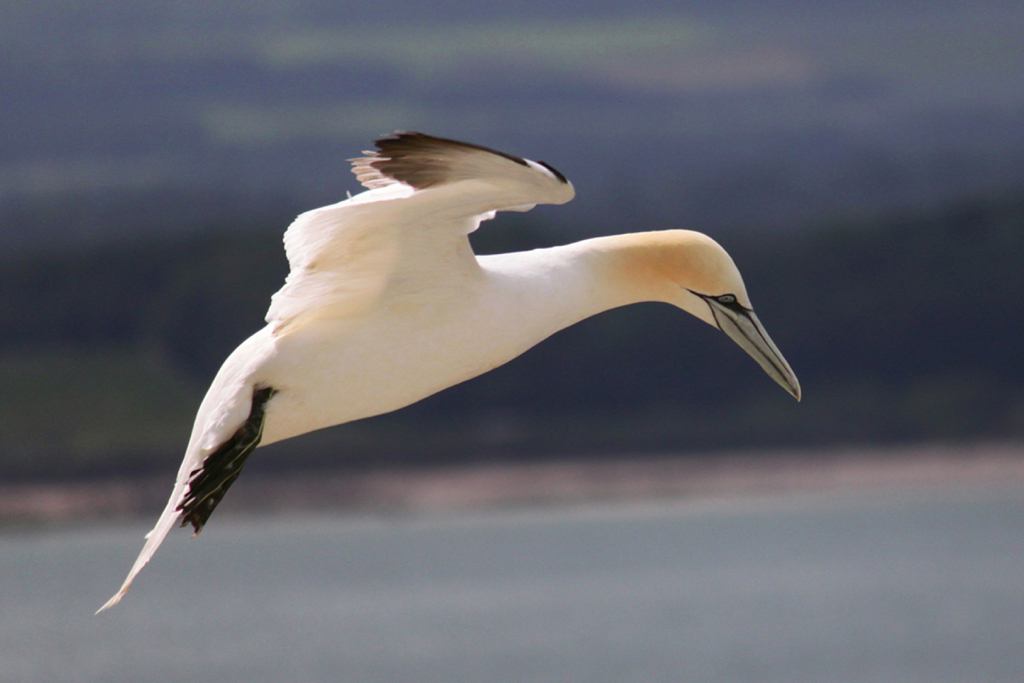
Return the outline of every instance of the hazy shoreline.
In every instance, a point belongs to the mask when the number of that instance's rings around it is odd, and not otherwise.
[[[663,454],[588,461],[581,458],[529,464],[497,464],[410,470],[382,470],[353,473],[325,471],[250,473],[235,486],[219,510],[220,515],[315,510],[395,512],[431,512],[619,500],[764,496],[804,492],[836,492],[970,486],[1024,486],[1024,443],[965,445],[936,444],[872,449],[838,449],[766,452],[747,451],[700,456]],[[0,484],[0,525],[57,524],[143,516],[159,512],[173,483],[169,476],[82,482]]]

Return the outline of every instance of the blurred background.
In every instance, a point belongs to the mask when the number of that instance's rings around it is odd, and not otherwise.
[[[777,0],[749,3],[655,2],[521,2],[514,11],[459,2],[403,7],[332,2],[97,3],[48,1],[3,6],[0,143],[0,378],[0,449],[5,477],[72,477],[174,470],[200,398],[225,355],[261,325],[270,298],[288,272],[280,238],[294,215],[359,190],[347,163],[380,134],[406,128],[475,142],[552,163],[575,182],[579,196],[568,205],[501,217],[474,235],[479,251],[530,249],[606,233],[667,228],[701,229],[722,242],[738,262],[761,317],[801,379],[807,399],[799,406],[715,331],[660,305],[640,306],[597,317],[557,336],[508,366],[399,413],[278,446],[259,460],[285,467],[350,467],[671,451],[1020,439],[1024,434],[1024,360],[1020,352],[1024,299],[1024,11],[1016,2],[907,2],[847,5]]]
[[[642,305],[607,313],[564,331],[506,366],[391,415],[333,428],[261,449],[221,509],[336,507],[383,510],[747,491],[838,481],[1001,482],[1020,492],[1024,417],[1024,6],[1013,0],[868,2],[645,0],[519,0],[515,3],[356,3],[343,0],[164,2],[116,0],[14,0],[0,4],[0,481],[4,524],[151,514],[164,502],[203,393],[226,354],[261,326],[269,300],[288,272],[280,238],[294,215],[360,190],[347,164],[381,134],[404,128],[460,139],[550,163],[574,182],[578,197],[568,205],[500,216],[472,237],[479,252],[529,249],[625,231],[685,228],[709,233],[732,253],[766,327],[801,379],[805,399],[798,405],[722,334],[664,305]],[[842,680],[941,680],[948,667],[901,678],[884,669],[859,669]],[[998,549],[1022,537],[1020,497],[1014,492]],[[1024,662],[1005,655],[1000,669],[976,680],[1021,680]],[[135,550],[133,535],[108,576],[110,593]],[[989,619],[986,624],[1010,639],[1020,623]],[[838,680],[792,673],[778,680]]]

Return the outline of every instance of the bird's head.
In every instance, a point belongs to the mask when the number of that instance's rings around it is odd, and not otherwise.
[[[770,338],[754,312],[740,273],[729,254],[716,241],[700,233],[684,229],[619,235],[614,250],[618,273],[639,300],[653,300],[671,303],[722,331],[754,358],[769,375],[799,401],[801,397],[800,385],[790,366]]]

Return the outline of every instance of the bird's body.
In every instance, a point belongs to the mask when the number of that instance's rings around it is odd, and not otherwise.
[[[722,248],[704,235],[688,231],[625,234],[528,252],[475,256],[466,237],[497,210],[526,210],[539,203],[565,203],[575,194],[570,183],[551,167],[476,146],[414,133],[403,133],[377,141],[380,151],[354,161],[356,174],[369,190],[342,202],[301,214],[284,235],[291,271],[285,285],[272,299],[267,326],[240,345],[223,364],[202,403],[170,501],[120,591],[101,610],[117,603],[179,517],[200,530],[254,448],[318,429],[396,410],[503,364],[558,331],[603,310],[641,301],[669,301],[728,333],[798,399],[800,386],[754,315],[738,272]]]

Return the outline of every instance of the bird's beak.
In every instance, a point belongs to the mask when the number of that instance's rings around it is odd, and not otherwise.
[[[723,304],[712,297],[702,297],[708,302],[715,320],[719,328],[756,360],[769,375],[799,401],[801,397],[801,388],[797,378],[787,362],[766,332],[754,312],[735,303],[731,305]]]

